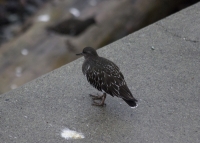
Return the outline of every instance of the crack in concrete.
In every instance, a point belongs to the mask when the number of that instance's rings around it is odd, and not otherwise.
[[[196,40],[192,40],[188,38],[184,37],[181,36],[170,31],[162,25],[161,25],[157,23],[154,25],[156,25],[162,28],[163,30],[164,28],[164,31],[172,35],[173,36],[177,37],[186,41],[191,42],[197,44],[195,43],[199,43],[200,42]]]

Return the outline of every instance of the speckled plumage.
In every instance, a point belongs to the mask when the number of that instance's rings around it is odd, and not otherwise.
[[[102,57],[99,57],[97,53],[96,54],[96,50],[90,47],[86,47],[81,54],[84,55],[85,59],[85,60],[82,67],[82,71],[83,73],[86,77],[89,83],[94,87],[100,91],[102,91],[104,93],[110,94],[111,96],[115,96],[123,99],[129,106],[134,107],[138,104],[136,104],[137,100],[132,96],[132,94],[126,84],[124,77],[120,71],[119,67],[116,65],[111,61]]]

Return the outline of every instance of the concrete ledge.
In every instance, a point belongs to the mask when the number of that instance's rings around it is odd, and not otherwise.
[[[88,95],[90,93],[98,93],[87,82],[81,71],[81,67],[83,58],[77,60],[28,83],[21,87],[0,96],[0,142],[3,143],[43,143],[87,142],[104,143],[118,142],[121,143],[189,143],[200,143],[200,53],[200,3],[193,6],[130,35],[97,51],[100,55],[108,58],[116,63],[120,67],[131,90],[134,95],[139,101],[139,105],[136,109],[132,109],[120,99],[108,96],[106,101],[107,105],[105,108],[95,107],[91,106],[92,101]],[[85,138],[67,140],[61,137],[61,131],[66,128],[83,133]]]

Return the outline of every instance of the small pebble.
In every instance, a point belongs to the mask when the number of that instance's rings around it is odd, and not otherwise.
[[[155,50],[154,46],[151,46],[151,49],[154,50]]]

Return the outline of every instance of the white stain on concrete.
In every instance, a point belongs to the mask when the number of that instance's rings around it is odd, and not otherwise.
[[[62,137],[68,140],[73,139],[82,139],[86,137],[84,136],[83,133],[78,132],[71,130],[67,128],[66,128],[62,130],[61,133],[61,137]]]

